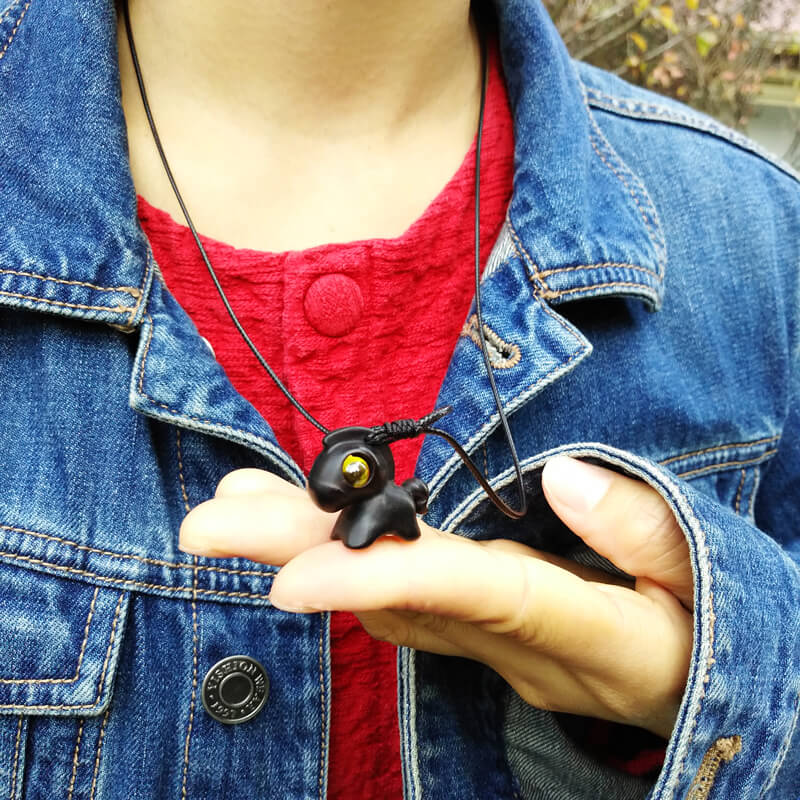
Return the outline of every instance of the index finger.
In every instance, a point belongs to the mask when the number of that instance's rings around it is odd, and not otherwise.
[[[225,477],[220,483],[215,497],[193,508],[184,519],[180,527],[179,546],[185,552],[213,557],[239,556],[264,563],[281,566],[301,552],[329,540],[336,514],[324,513],[311,500],[305,491],[269,473],[258,470],[240,470]]]
[[[434,530],[422,523],[422,538],[411,542],[385,537],[363,550],[352,551],[331,542],[309,549],[292,559],[275,577],[270,599],[277,607],[296,612],[339,610],[366,612],[387,609],[419,612],[474,624],[491,633],[505,635],[546,652],[568,655],[583,654],[588,646],[617,637],[621,628],[619,609],[609,597],[590,583],[546,561],[485,546],[471,540]]]

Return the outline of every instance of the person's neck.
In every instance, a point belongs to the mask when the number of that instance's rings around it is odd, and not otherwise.
[[[333,0],[227,0],[131,0],[131,14],[142,61],[147,64],[148,81],[180,86],[214,105],[222,104],[279,121],[279,125],[301,128],[323,124],[334,129],[355,117],[397,127],[430,104],[449,97],[463,105],[464,90],[474,83],[476,43],[469,19],[469,0]],[[471,82],[464,83],[465,71]]]
[[[216,163],[231,183],[259,171],[253,159],[264,162],[260,176],[285,189],[293,180],[325,195],[327,183],[340,180],[336,173],[322,174],[336,159],[353,160],[348,166],[379,172],[388,158],[407,171],[418,157],[421,175],[411,174],[407,204],[393,210],[377,235],[397,235],[414,220],[457,168],[475,133],[480,80],[478,38],[469,14],[469,0],[321,0],[166,0],[129,0],[132,25],[151,103],[172,164],[191,210],[199,208],[204,190],[214,190],[218,175],[202,184],[177,162],[192,161],[194,175]],[[124,106],[131,136],[134,179],[152,203],[174,209],[165,192],[152,189],[157,168],[151,154],[136,154],[136,138],[144,128],[127,45],[121,29],[120,54]],[[367,220],[363,230],[333,221],[309,239],[369,237],[376,226]],[[349,204],[350,215],[369,197],[348,197],[346,192],[324,200]],[[254,238],[234,232],[226,240],[253,247]],[[276,245],[296,247],[310,244],[288,235]],[[208,235],[225,237],[225,229],[212,227]],[[240,203],[234,191],[228,201]],[[317,172],[304,174],[310,163]]]

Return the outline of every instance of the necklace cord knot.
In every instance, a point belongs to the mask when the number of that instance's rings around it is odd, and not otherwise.
[[[366,443],[376,445],[389,444],[400,440],[414,438],[429,431],[430,426],[451,412],[452,406],[444,406],[417,420],[411,419],[402,419],[385,423],[374,427],[371,433],[366,436]]]

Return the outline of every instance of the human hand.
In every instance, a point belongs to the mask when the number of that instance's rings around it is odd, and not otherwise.
[[[215,498],[192,509],[181,526],[180,547],[188,552],[214,557],[241,556],[282,567],[274,581],[270,599],[277,608],[300,613],[334,610],[354,611],[370,634],[398,645],[482,661],[501,675],[529,703],[537,707],[632,724],[669,738],[687,679],[692,642],[693,581],[687,543],[668,505],[649,485],[597,466],[559,455],[546,464],[541,478],[546,499],[563,522],[587,544],[636,579],[625,584],[604,573],[507,540],[477,542],[437,530],[421,522],[422,538],[410,543],[387,535],[365,550],[352,550],[329,538],[334,518],[313,505],[306,492],[265,471],[238,469],[219,483]]]

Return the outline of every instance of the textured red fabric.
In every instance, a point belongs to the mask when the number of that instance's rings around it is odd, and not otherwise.
[[[236,248],[203,237],[203,242],[232,306],[257,347],[299,400],[328,428],[354,424],[371,425],[394,419],[421,416],[431,411],[473,296],[474,246],[474,142],[459,169],[423,214],[399,237],[320,246],[303,251],[268,253]],[[329,798],[402,799],[397,712],[396,648],[368,637],[352,614],[334,614],[331,623],[332,713],[329,747]],[[279,441],[306,473],[320,448],[321,434],[293,409],[250,353],[225,312],[188,230],[140,197],[139,215],[169,289],[210,344],[234,386],[269,421]],[[483,264],[500,229],[511,193],[513,170],[513,139],[511,117],[496,50],[492,50],[483,144],[481,200],[481,258]],[[399,481],[411,475],[422,441],[417,438],[393,445]]]
[[[203,242],[237,315],[264,356],[301,402],[328,428],[352,424],[372,425],[393,419],[422,416],[432,409],[473,295],[474,143],[457,172],[416,222],[400,237],[319,246],[303,251],[271,253],[240,249],[203,237]],[[399,800],[402,796],[397,715],[396,648],[368,637],[352,614],[333,614],[331,625],[332,711],[329,750],[328,797],[337,800],[359,798]],[[320,448],[321,434],[292,408],[251,354],[225,312],[188,229],[140,198],[138,213],[168,287],[210,344],[236,389],[269,421],[279,441],[306,473]],[[511,191],[513,172],[512,122],[496,49],[492,48],[484,132],[481,197],[481,258],[484,263],[501,226]],[[574,717],[571,733],[607,764],[640,775],[658,768],[664,753],[656,741],[644,744],[635,730]],[[412,474],[422,440],[409,440],[393,445],[399,481]]]

